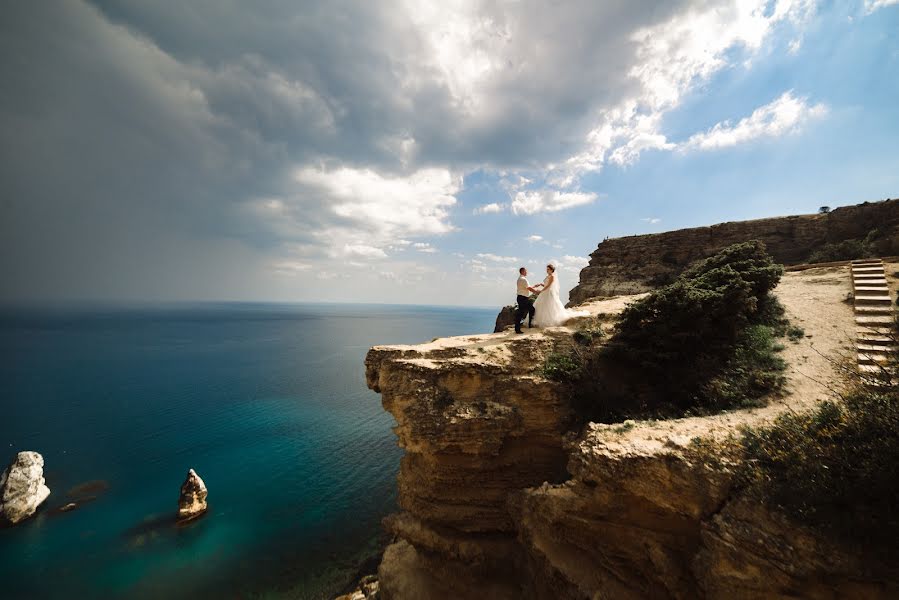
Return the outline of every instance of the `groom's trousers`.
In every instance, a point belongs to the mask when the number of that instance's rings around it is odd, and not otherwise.
[[[535,314],[535,309],[531,300],[527,296],[517,295],[517,305],[515,325],[516,331],[520,330],[522,321],[527,313],[528,317],[529,327]]]

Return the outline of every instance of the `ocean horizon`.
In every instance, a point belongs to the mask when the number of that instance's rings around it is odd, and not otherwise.
[[[424,342],[436,337],[491,331],[497,308],[378,304],[233,302],[165,302],[157,303],[73,303],[69,306],[7,307],[0,310],[0,379],[3,391],[0,430],[4,468],[19,450],[41,452],[51,496],[36,516],[16,526],[0,530],[0,577],[9,598],[175,598],[198,597],[269,598],[329,598],[374,562],[384,541],[379,520],[396,509],[395,479],[401,454],[391,429],[393,420],[365,384],[363,358],[371,345]],[[204,517],[182,528],[174,524],[179,489],[189,467],[197,471],[209,487],[209,510]],[[57,510],[71,500],[80,503],[71,513]]]

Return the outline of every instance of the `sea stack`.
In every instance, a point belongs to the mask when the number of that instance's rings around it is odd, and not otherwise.
[[[183,521],[190,520],[198,517],[205,513],[207,509],[207,489],[204,482],[193,469],[190,469],[184,482],[181,487],[179,501],[178,520]]]
[[[15,524],[33,515],[50,494],[50,490],[46,485],[43,473],[44,459],[39,453],[31,451],[18,452],[16,457],[0,476],[0,519]]]

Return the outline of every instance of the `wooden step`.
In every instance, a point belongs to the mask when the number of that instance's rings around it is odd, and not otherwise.
[[[859,293],[873,292],[874,293],[888,293],[889,289],[885,282],[881,285],[870,284],[862,285],[858,285],[854,287],[854,292]]]
[[[854,308],[856,314],[863,315],[883,315],[892,316],[894,311],[891,304],[887,303],[886,305],[875,305],[857,304]]]
[[[877,259],[871,258],[873,259],[859,259],[851,261],[852,266],[853,265],[878,264],[882,264],[883,263],[882,259]]]
[[[857,350],[861,353],[896,353],[899,348],[892,340],[884,343],[871,342],[866,340],[859,340],[857,344]]]
[[[857,272],[853,271],[852,275],[854,280],[879,279],[885,280],[885,274],[882,270],[878,272],[867,272],[869,271]]]
[[[861,365],[885,365],[891,362],[893,358],[890,354],[884,353],[858,353],[858,363]]]
[[[870,336],[895,337],[899,337],[899,331],[893,328],[874,325],[872,326],[858,326],[856,331],[859,336],[865,335]]]
[[[883,271],[885,266],[881,263],[876,264],[866,265],[853,265],[851,269],[853,273],[872,272]]]
[[[864,326],[887,326],[892,325],[895,321],[893,315],[856,315],[856,324]]]
[[[863,346],[868,346],[891,347],[899,343],[899,336],[895,337],[889,336],[879,336],[867,334],[859,335],[856,341],[859,348]]]
[[[888,307],[892,307],[892,298],[887,294],[882,295],[866,294],[859,294],[854,296],[854,302],[857,304],[885,305]]]

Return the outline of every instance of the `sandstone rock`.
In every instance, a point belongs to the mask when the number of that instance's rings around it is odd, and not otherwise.
[[[694,440],[721,442],[741,424],[756,424],[755,419],[773,418],[784,405],[726,415],[608,425],[588,424],[576,435],[568,433],[574,411],[566,388],[541,377],[541,367],[550,352],[566,352],[574,344],[572,325],[519,336],[501,333],[443,339],[418,346],[374,347],[365,358],[368,387],[381,393],[383,407],[395,417],[398,443],[405,450],[398,479],[400,513],[383,520],[394,541],[386,550],[378,571],[381,598],[396,600],[433,598],[614,599],[813,598],[898,598],[894,557],[882,557],[894,570],[864,563],[857,550],[836,547],[764,507],[748,503],[733,480],[740,456],[702,453]],[[586,305],[592,315],[612,319],[635,297],[619,297]]]
[[[756,500],[738,496],[718,513],[703,523],[700,546],[694,562],[694,571],[704,596],[708,598],[749,599],[763,597],[795,597],[813,599],[850,598],[883,599],[899,597],[899,574],[876,560],[864,559],[825,539],[820,535],[789,520],[778,512],[767,509]]]
[[[501,332],[510,327],[514,328],[516,308],[513,304],[502,308],[496,319],[494,333]]]
[[[0,516],[11,524],[15,524],[31,516],[50,494],[43,475],[44,458],[37,452],[26,451],[19,452],[0,477]]]
[[[899,199],[885,201],[839,208],[825,214],[791,216],[727,223],[660,233],[609,239],[602,242],[590,256],[590,263],[581,271],[578,285],[569,293],[570,304],[578,304],[590,298],[642,292],[670,280],[692,262],[710,256],[729,245],[754,239],[762,240],[776,261],[788,265],[806,262],[813,252],[825,244],[852,239],[862,239],[875,228],[881,233],[877,243],[877,251],[883,255],[899,255]]]
[[[70,502],[58,508],[59,512],[69,512],[78,508],[78,504],[77,504],[73,502]]]
[[[196,518],[205,513],[207,509],[207,489],[204,482],[193,469],[190,469],[180,491],[178,516],[179,520],[188,520]]]
[[[357,586],[352,592],[337,597],[333,600],[377,600],[381,598],[380,591],[380,585],[377,576],[373,575],[367,575],[360,580]]]

